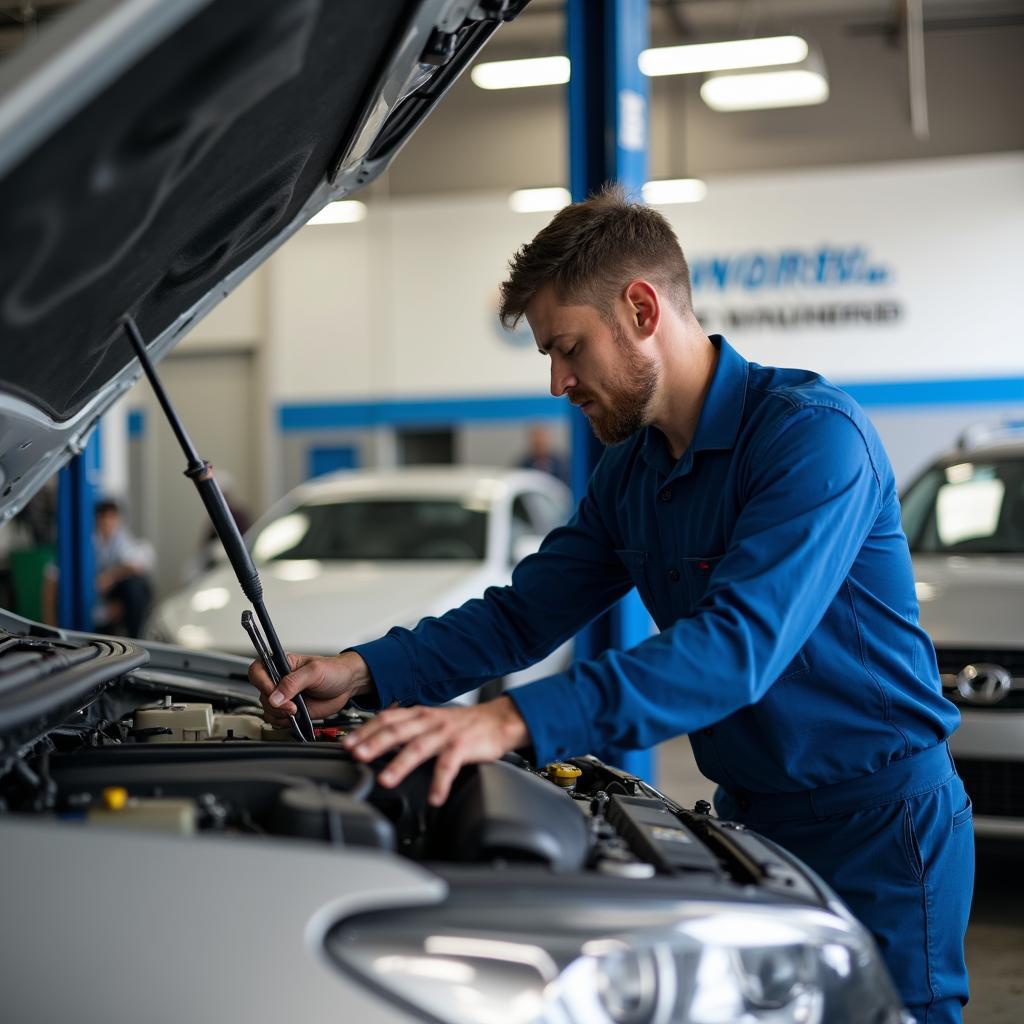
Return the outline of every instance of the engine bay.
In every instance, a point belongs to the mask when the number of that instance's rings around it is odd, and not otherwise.
[[[344,848],[387,851],[431,865],[536,865],[560,872],[592,873],[632,880],[676,876],[716,889],[751,889],[815,900],[820,897],[802,872],[756,834],[714,817],[707,803],[685,809],[638,778],[587,756],[538,768],[517,754],[462,770],[445,805],[431,808],[427,798],[433,764],[423,765],[394,790],[377,785],[376,774],[387,760],[368,765],[354,761],[339,741],[373,714],[351,709],[315,725],[315,743],[302,743],[264,721],[255,693],[234,679],[233,686],[142,667],[96,683],[104,659],[121,671],[131,650],[106,651],[97,638],[86,645],[21,637],[6,644],[7,657],[29,658],[36,678],[53,683],[67,672],[92,663],[87,697],[60,720],[31,735],[22,731],[20,748],[0,760],[0,813],[52,820],[67,828],[117,828],[193,836],[226,835],[284,838]],[[73,652],[100,648],[91,661]]]

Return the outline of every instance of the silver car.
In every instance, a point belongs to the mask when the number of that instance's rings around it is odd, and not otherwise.
[[[903,523],[911,547],[922,622],[934,641],[945,694],[959,705],[963,722],[950,741],[957,765],[973,803],[976,834],[1024,837],[1024,424],[1009,424],[987,430],[969,430],[959,447],[938,459],[907,490],[903,498]]]
[[[242,658],[52,628],[0,613],[0,1019],[20,1024],[245,1021],[494,1024],[713,1024],[724,1021],[898,1024],[905,1016],[870,936],[803,865],[756,834],[716,819],[705,804],[688,810],[629,775],[584,755],[564,764],[536,765],[517,755],[462,771],[444,807],[427,806],[428,764],[393,791],[377,787],[372,768],[353,762],[337,739],[364,719],[363,712],[341,713],[301,743],[263,723]],[[497,27],[525,5],[513,0],[288,0],[84,0],[0,67],[0,366],[0,517],[8,518],[82,446],[100,417],[141,375],[124,330],[132,318],[155,360],[319,208],[375,178]]]

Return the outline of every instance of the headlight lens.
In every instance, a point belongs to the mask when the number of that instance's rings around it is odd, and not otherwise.
[[[351,971],[398,1002],[452,1024],[823,1024],[902,1024],[907,1018],[868,934],[853,922],[815,908],[738,906],[733,904],[608,902],[583,898],[558,908],[554,900],[510,899],[509,904],[457,899],[438,907],[360,915],[337,926],[328,937],[329,952]]]

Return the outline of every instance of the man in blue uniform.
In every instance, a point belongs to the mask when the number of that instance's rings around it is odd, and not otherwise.
[[[945,745],[959,714],[942,696],[932,644],[920,627],[911,564],[890,464],[871,423],[852,399],[815,373],[750,364],[721,337],[707,337],[692,313],[688,268],[676,238],[662,217],[612,190],[565,209],[514,257],[503,291],[502,317],[510,323],[525,315],[550,366],[552,395],[565,395],[587,415],[597,436],[608,445],[571,520],[516,569],[510,587],[489,589],[482,599],[331,658],[293,657],[294,670],[276,691],[258,664],[249,673],[272,717],[294,711],[293,696],[303,691],[313,717],[337,711],[350,699],[387,709],[347,740],[355,756],[367,761],[399,747],[380,780],[392,786],[427,758],[437,757],[431,800],[442,802],[460,766],[529,746],[539,764],[611,745],[640,748],[686,733],[703,774],[718,783],[718,813],[751,826],[798,854],[827,879],[875,936],[905,1002],[921,1024],[959,1020],[968,987],[962,948],[974,878],[971,808]],[[432,707],[542,658],[635,586],[660,631],[629,651],[612,650],[476,708]]]

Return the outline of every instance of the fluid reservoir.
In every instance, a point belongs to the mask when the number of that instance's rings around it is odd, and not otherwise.
[[[175,743],[204,742],[213,739],[262,740],[269,727],[258,714],[241,712],[214,712],[212,704],[195,702],[175,703],[167,697],[161,704],[141,707],[133,714],[133,734],[141,742]]]
[[[89,826],[103,826],[191,835],[196,832],[197,810],[195,802],[187,798],[132,798],[123,787],[107,787],[102,791],[100,805],[90,807],[86,813],[86,820]]]
[[[178,743],[204,741],[211,737],[214,727],[213,705],[206,703],[172,703],[168,700],[161,705],[137,708],[133,716],[133,730],[139,738],[148,742]]]
[[[582,774],[582,769],[567,763],[556,762],[547,764],[545,771],[547,778],[556,785],[567,790],[573,790]]]

